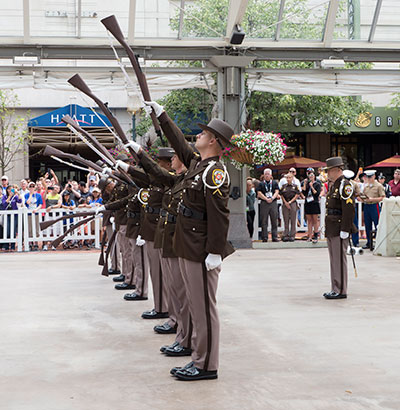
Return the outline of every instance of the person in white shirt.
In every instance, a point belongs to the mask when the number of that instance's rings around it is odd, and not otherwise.
[[[300,182],[296,177],[297,172],[295,168],[293,167],[289,169],[289,173],[293,175],[293,180],[292,182],[299,190],[301,193],[301,186]],[[287,179],[284,177],[280,179],[279,184],[279,188],[280,190],[283,186],[283,185],[287,184]]]
[[[20,182],[20,195],[22,199],[23,203],[22,206],[26,205],[25,204],[25,195],[28,194],[29,194],[28,184],[26,180],[24,179],[23,178]]]

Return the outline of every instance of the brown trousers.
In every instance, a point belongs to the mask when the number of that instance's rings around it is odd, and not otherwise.
[[[154,309],[158,312],[168,312],[167,299],[167,290],[161,265],[161,261],[159,253],[159,250],[154,248],[154,241],[146,241],[144,247],[148,257],[150,273],[152,283],[154,302]]]
[[[216,303],[216,296],[220,267],[207,271],[204,263],[194,262],[179,257],[179,265],[180,265],[187,296],[189,303],[189,309],[193,324],[192,347],[192,360],[198,368],[210,371],[218,369],[219,361],[219,321]]]
[[[289,209],[284,205],[286,204],[282,204],[282,211],[284,222],[284,230],[283,237],[288,237],[294,239],[296,234],[297,214],[297,203],[296,201],[290,204],[290,209]],[[290,225],[290,235],[289,232],[289,223]]]
[[[174,267],[168,263],[167,258],[163,258],[162,255],[163,249],[158,249],[160,261],[161,261],[161,267],[163,274],[163,280],[165,281],[167,301],[167,310],[169,314],[169,318],[167,322],[171,327],[175,326],[177,322],[178,308],[177,303],[176,296],[173,292],[174,284],[173,282],[171,269]]]
[[[149,264],[146,252],[145,251],[144,246],[136,246],[136,240],[133,240],[134,242],[132,250],[133,257],[134,275],[133,283],[136,287],[135,293],[139,295],[139,296],[148,297],[148,286],[149,268]]]
[[[119,245],[121,252],[121,272],[125,277],[125,282],[130,284],[132,280],[133,270],[133,256],[131,248],[131,239],[126,237],[126,231],[127,225],[120,225],[119,229],[117,233],[117,241]]]
[[[349,244],[349,239],[341,239],[339,235],[334,237],[328,238],[327,239],[328,248],[330,260],[331,290],[340,294],[347,294],[348,271],[347,266],[347,258],[346,254],[347,248]]]
[[[118,241],[114,241],[111,249],[109,257],[110,257],[111,264],[110,268],[113,270],[120,270],[120,249]],[[109,241],[113,234],[114,230],[113,226],[113,224],[106,225],[106,232],[108,240]]]

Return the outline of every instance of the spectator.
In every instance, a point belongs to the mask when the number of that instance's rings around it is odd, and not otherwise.
[[[69,191],[65,191],[62,197],[62,202],[61,206],[63,209],[67,209],[72,210],[76,208],[76,206],[75,202],[71,197],[71,195]]]
[[[93,170],[90,170],[90,171],[87,176],[87,186],[90,194],[91,193],[92,193],[94,188],[98,186],[99,178],[97,174],[96,176]]]
[[[394,177],[390,182],[389,180],[389,185],[391,190],[392,196],[400,196],[400,169],[396,169],[394,172]]]
[[[95,206],[99,206],[103,204],[103,201],[101,197],[101,191],[99,188],[95,187],[94,186],[92,193],[92,198],[90,202],[90,205]]]
[[[268,218],[271,222],[271,234],[273,242],[278,242],[277,232],[278,216],[278,208],[277,199],[279,192],[279,187],[277,182],[272,179],[272,169],[266,168],[263,175],[263,180],[257,188],[257,197],[261,200],[260,209],[260,215],[262,230],[262,238],[263,242],[268,242]]]
[[[301,192],[301,185],[300,181],[296,177],[297,172],[296,168],[293,167],[289,169],[289,174],[293,175],[292,176],[292,183],[296,186],[297,186],[299,192]],[[287,184],[286,173],[281,179],[279,182],[279,188],[280,190],[283,186],[283,185]]]
[[[253,182],[252,183],[252,178],[248,178],[246,184],[246,209],[247,225],[250,237],[251,238],[253,237],[254,229],[255,208],[254,206],[256,198],[256,195]]]
[[[62,204],[62,199],[60,193],[60,188],[58,184],[54,184],[54,186],[50,186],[46,187],[45,201],[46,207],[46,212],[48,213],[55,209],[60,208]],[[48,228],[50,233],[53,233],[55,236],[60,234],[59,224],[55,224]],[[43,246],[42,250],[47,252],[48,248],[48,242],[43,242]],[[54,215],[46,215],[48,220],[54,219]]]
[[[70,198],[75,204],[75,206],[78,202],[81,196],[80,192],[78,190],[78,183],[75,181],[68,181],[64,189],[61,193],[62,197],[66,191],[67,192],[68,192],[70,196]],[[75,189],[74,187],[75,185]]]
[[[20,182],[20,189],[19,191],[21,199],[22,197],[22,202],[24,202],[25,196],[28,192],[29,194],[28,183],[26,179],[22,179]]]
[[[45,209],[46,207],[45,201],[46,197],[46,192],[44,187],[45,185],[44,179],[42,178],[40,178],[36,183],[36,192],[41,195],[42,199],[42,208]]]
[[[39,232],[39,221],[37,212],[42,206],[42,199],[41,195],[35,192],[35,182],[29,182],[28,187],[29,193],[25,195],[25,205],[28,209],[28,233],[30,238],[32,238],[34,232],[37,233]],[[38,250],[38,246],[39,245],[35,244],[30,246],[30,250]],[[34,241],[30,241],[31,243]]]
[[[2,193],[1,191],[2,196],[6,195],[6,189],[8,185],[8,177],[5,175],[3,175],[1,179],[2,187]]]
[[[314,243],[318,242],[319,232],[319,221],[320,209],[319,198],[321,191],[321,183],[317,180],[314,172],[309,168],[307,171],[307,178],[303,182],[302,193],[305,198],[305,202],[304,206],[308,229],[307,238],[308,236],[308,241],[312,241]]]
[[[294,183],[294,178],[292,173],[288,173],[285,177],[286,182],[280,190],[280,195],[283,203],[282,210],[283,217],[284,221],[284,232],[282,240],[285,242],[294,242],[296,233],[297,213],[297,200],[300,194],[297,184]],[[290,225],[290,234],[289,231],[289,223]]]
[[[9,210],[18,210],[18,204],[22,204],[22,200],[19,193],[19,188],[15,185],[13,186],[9,185],[6,189],[6,194],[2,198],[1,209],[6,211]],[[17,233],[18,227],[18,218],[16,214],[12,215],[8,214],[7,217],[7,234],[6,238],[8,239],[15,238]],[[11,244],[11,250],[15,250],[15,243],[5,243],[2,249],[9,250]],[[11,235],[12,228],[11,230],[12,224],[14,227],[13,235]]]
[[[82,182],[79,182],[79,189],[80,199],[79,203],[81,204],[85,204],[86,203],[86,199],[90,194],[89,190],[87,187],[85,182],[84,181],[80,181]]]
[[[384,174],[382,173],[381,172],[378,176],[378,182],[384,187],[385,193],[386,198],[388,198],[392,195],[391,193],[391,189],[388,183],[386,183],[386,178]]]

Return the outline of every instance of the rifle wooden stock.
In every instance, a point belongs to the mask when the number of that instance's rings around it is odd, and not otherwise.
[[[95,212],[91,211],[87,212],[79,212],[72,214],[64,215],[52,220],[44,221],[39,224],[40,230],[44,230],[56,223],[60,221],[72,218],[88,216],[95,215]]]
[[[142,94],[144,101],[151,101],[151,98],[146,78],[140,66],[137,58],[133,51],[129,45],[126,41],[115,15],[112,15],[102,19],[101,22],[106,28],[115,38],[121,45],[125,50],[131,63],[136,75]],[[155,129],[162,142],[161,129],[154,111],[151,114],[151,118]]]
[[[95,215],[90,216],[90,217],[83,219],[70,227],[66,232],[53,241],[52,241],[51,245],[57,248],[58,246],[68,234],[84,224],[89,222],[95,218]]]
[[[85,130],[78,125],[69,115],[66,115],[60,120],[72,127],[77,131],[87,138],[95,147],[99,151],[103,154],[103,156],[107,158],[115,165],[117,160],[113,157],[110,153],[101,143],[99,143],[97,139]],[[115,171],[117,176],[123,179],[131,185],[136,186],[135,182],[133,180],[128,173],[122,170],[120,171]]]

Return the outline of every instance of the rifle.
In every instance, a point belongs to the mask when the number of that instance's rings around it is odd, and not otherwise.
[[[72,218],[89,216],[94,215],[95,215],[95,211],[91,211],[87,212],[88,211],[84,212],[77,212],[73,214],[70,214],[64,215],[52,220],[44,221],[39,224],[40,230],[42,230],[42,231],[46,229],[52,225],[60,221]]]
[[[106,28],[115,38],[125,50],[131,63],[136,75],[138,82],[139,86],[141,90],[144,101],[151,101],[151,98],[146,78],[139,64],[137,55],[135,55],[133,51],[129,45],[126,41],[115,15],[112,15],[102,19],[101,22]],[[161,129],[154,111],[151,113],[151,117],[157,136],[159,136],[163,146],[163,139],[162,141]]]
[[[92,92],[88,86],[84,81],[79,74],[76,74],[69,79],[68,78],[68,83],[69,83],[76,88],[89,97],[94,100],[109,120],[114,128],[116,132],[124,144],[127,144],[129,141],[121,127],[118,121],[114,116],[105,103],[104,103]],[[132,155],[138,164],[140,160],[136,153],[133,149],[129,148],[129,150]]]
[[[94,220],[96,216],[94,215],[92,215],[88,217],[84,219],[83,219],[75,224],[71,225],[71,227],[63,234],[57,238],[53,241],[52,241],[51,245],[57,248],[58,246],[62,241],[68,234],[82,225],[91,221],[92,220]]]
[[[91,168],[100,173],[103,173],[103,168],[91,161],[83,158],[81,156],[63,152],[49,145],[47,145],[43,152],[43,155],[53,157],[57,157],[66,158],[84,165],[89,168]],[[116,180],[121,183],[126,183],[117,175],[110,174],[110,177]]]
[[[90,141],[88,144],[104,161],[115,166],[116,162],[115,158],[114,158],[104,146],[97,141],[97,139],[85,130],[80,127],[69,115],[66,115],[60,120],[67,124],[68,127],[71,127],[77,131],[78,133],[82,134],[82,138],[85,143],[85,137]],[[123,170],[117,171],[120,175],[123,178],[131,185],[139,189],[131,178],[128,173]]]

